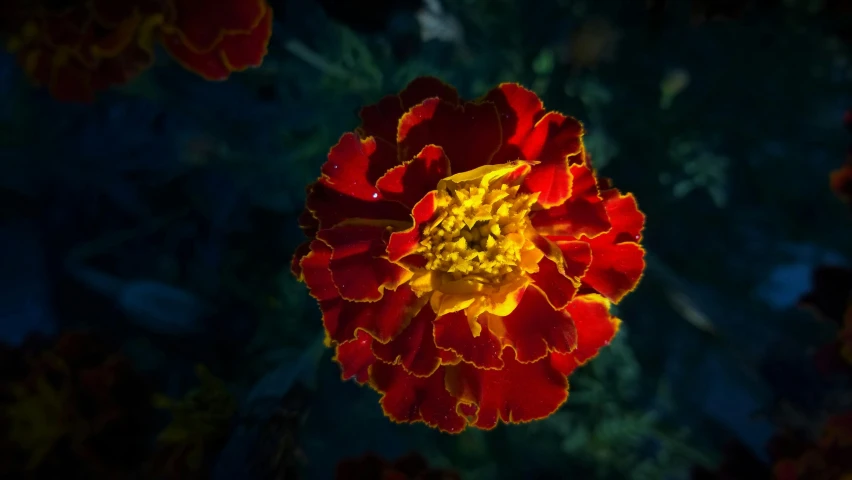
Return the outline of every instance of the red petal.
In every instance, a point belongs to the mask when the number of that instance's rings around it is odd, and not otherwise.
[[[572,165],[570,169],[572,180],[571,196],[562,204],[548,209],[535,212],[531,215],[531,221],[535,228],[545,235],[556,235],[577,236],[581,235],[594,236],[610,230],[610,223],[592,169],[584,165]]]
[[[54,66],[50,82],[49,89],[51,96],[60,101],[71,102],[80,102],[86,103],[94,101],[94,91],[92,84],[91,72],[78,65],[71,59],[66,59],[65,64]]]
[[[319,223],[317,219],[312,214],[309,209],[305,208],[298,218],[298,221],[300,228],[306,237],[311,238],[315,237],[317,232],[319,228]]]
[[[433,336],[433,323],[435,315],[431,308],[422,308],[419,314],[415,316],[404,330],[392,340],[385,345],[377,342],[373,344],[373,351],[376,357],[387,363],[394,364],[401,364],[407,372],[417,376],[425,377],[433,374],[440,365],[440,355]]]
[[[525,192],[540,192],[537,203],[541,207],[548,208],[564,203],[570,194],[570,185],[571,181],[569,168],[566,161],[554,163],[544,163],[532,166],[530,173],[526,177],[522,185]]]
[[[852,202],[852,165],[844,165],[843,167],[830,173],[830,187],[840,199],[846,202]]]
[[[382,176],[391,165],[388,160],[395,163],[394,150],[383,142],[377,142],[371,138],[360,140],[356,135],[349,133],[342,136],[339,142],[331,149],[328,160],[323,167],[323,176],[315,183],[309,187],[306,200],[307,206],[318,220],[321,228],[328,228],[342,221],[356,218],[409,221],[409,210],[396,202],[386,201],[375,186],[375,181]]]
[[[545,252],[546,256],[539,262],[539,271],[530,275],[535,285],[543,292],[553,308],[558,310],[563,309],[574,296],[579,288],[581,278],[591,264],[592,259],[591,248],[586,242],[558,240],[550,243],[552,248],[558,248],[561,252],[561,265],[557,265],[556,260],[560,260],[559,256],[553,258]]]
[[[302,260],[310,251],[310,247],[311,241],[306,241],[301,244],[297,247],[291,260],[291,272],[299,281],[304,281],[304,278],[302,274],[302,268],[300,264]]]
[[[639,210],[635,199],[632,194],[621,195],[616,189],[610,189],[602,192],[605,207],[613,230],[618,233],[617,242],[639,242],[641,238],[641,232],[644,227],[645,215]]]
[[[176,19],[173,25],[180,33],[181,41],[189,48],[197,53],[209,52],[220,43],[226,35],[243,34],[249,33],[259,25],[269,9],[265,0],[229,0],[219,1],[213,6],[206,0],[172,0],[176,15]]]
[[[588,240],[592,249],[592,262],[583,279],[585,283],[614,302],[618,302],[637,286],[645,267],[644,250],[636,243],[640,238],[644,215],[640,212],[632,195],[616,195],[608,197],[605,204],[612,226],[609,232]]]
[[[449,162],[441,147],[433,145],[426,145],[414,159],[401,165],[394,167],[378,180],[376,185],[384,198],[397,201],[411,208],[429,192],[436,189],[438,181],[449,176],[450,168]]]
[[[402,116],[404,111],[401,105],[401,101],[397,95],[389,95],[382,98],[378,103],[371,105],[362,108],[359,115],[362,123],[358,130],[362,136],[367,137],[372,136],[383,140],[390,145],[396,145],[396,134],[399,120]]]
[[[460,98],[456,89],[450,85],[435,77],[428,76],[424,76],[413,79],[400,93],[399,96],[403,110],[405,111],[429,98],[438,98],[446,102],[456,105],[460,103]]]
[[[396,164],[396,160],[390,147],[376,141],[372,138],[360,139],[353,133],[345,133],[330,151],[328,155],[328,159],[323,165],[321,169],[323,176],[320,181],[341,193],[360,200],[373,201],[381,194],[375,185],[377,180]]]
[[[495,157],[494,163],[504,163],[522,158],[520,146],[538,120],[544,115],[543,104],[535,93],[517,84],[505,83],[488,92],[482,99],[494,103],[500,115],[504,144],[500,151]]]
[[[318,240],[312,240],[309,245],[310,252],[301,258],[300,265],[301,276],[309,289],[312,296],[319,301],[322,301],[339,298],[339,294],[335,285],[329,268],[332,252],[331,248],[323,242]]]
[[[552,367],[549,360],[545,359],[532,363],[519,363],[515,358],[514,349],[506,348],[503,355],[505,367],[499,370],[482,370],[465,363],[447,368],[447,387],[453,395],[478,408],[467,407],[460,410],[468,414],[475,413],[473,424],[481,429],[490,429],[496,426],[498,419],[506,423],[520,423],[544,418],[552,414],[564,403],[568,396],[568,385],[567,378]]]
[[[164,29],[162,33],[162,38],[161,42],[166,50],[182,67],[199,75],[206,80],[211,81],[218,81],[226,79],[230,75],[231,71],[223,60],[219,51],[215,50],[203,53],[199,53],[186,45],[181,38],[179,32],[171,31]]]
[[[328,244],[332,251],[329,267],[337,289],[344,299],[356,301],[375,301],[381,298],[386,288],[395,289],[405,281],[411,272],[383,258],[386,247],[383,237],[387,231],[385,227],[368,225],[339,225],[333,228],[318,231],[317,238]]]
[[[373,338],[367,333],[363,331],[358,331],[356,338],[337,345],[335,357],[333,359],[341,365],[342,373],[342,379],[347,380],[354,377],[356,381],[362,384],[366,382],[369,378],[369,367],[375,363],[376,359],[372,351]]]
[[[404,368],[379,362],[370,367],[371,384],[383,395],[380,402],[385,415],[395,422],[406,423],[422,422],[448,433],[457,433],[463,430],[466,425],[465,419],[456,412],[457,401],[445,388],[444,376],[446,367],[442,367],[429,377],[417,377],[405,372]]]
[[[413,107],[400,118],[397,140],[399,144],[399,159],[404,160],[411,158],[425,146],[432,144],[441,146],[449,159],[454,172],[463,172],[490,163],[493,155],[501,145],[500,121],[495,106],[490,103],[477,104],[467,103],[460,107],[433,97]]]
[[[251,67],[256,67],[261,65],[267,53],[267,48],[272,32],[273,9],[267,6],[265,15],[256,28],[252,29],[250,33],[227,35],[222,41],[217,49],[221,52],[223,63],[232,71],[241,71]]]
[[[519,304],[512,313],[503,318],[506,331],[505,337],[517,352],[517,361],[524,363],[535,362],[545,357],[550,352],[569,353],[577,346],[577,329],[569,316],[563,311],[554,310],[542,292],[536,288],[528,288],[524,294]]]
[[[568,376],[575,368],[597,355],[600,349],[609,344],[616,334],[620,324],[619,320],[610,314],[608,303],[602,297],[595,295],[583,295],[574,299],[565,310],[570,314],[577,330],[577,342],[576,349],[567,354],[556,352],[551,354],[551,364]]]
[[[401,117],[407,110],[428,98],[436,97],[454,104],[458,104],[460,100],[458,94],[454,88],[433,77],[421,77],[414,80],[398,95],[390,95],[384,97],[376,104],[363,107],[360,113],[362,125],[359,129],[363,136],[376,136],[392,145],[396,145],[398,123]]]
[[[566,309],[576,326],[578,334],[576,348],[572,353],[578,363],[582,364],[595,356],[602,347],[608,345],[619,329],[619,320],[611,315],[609,311],[609,306],[602,298],[592,295],[584,295],[573,300]]]
[[[408,321],[419,312],[415,307],[418,299],[406,284],[395,290],[386,290],[381,300],[374,302],[352,302],[343,300],[339,298],[320,302],[320,307],[323,313],[323,323],[330,338],[335,341],[342,342],[355,338],[356,330],[360,329],[365,331],[381,342],[386,343],[399,334]]]
[[[571,164],[581,164],[583,151],[581,138],[583,133],[582,125],[575,119],[555,112],[549,112],[540,119],[521,145],[523,159],[540,161],[541,163],[533,166],[531,171],[525,179],[524,186],[526,190],[541,192],[538,203],[545,207],[549,207],[562,204],[570,195],[571,172],[568,167]]]
[[[502,347],[499,339],[484,324],[479,336],[474,337],[464,311],[460,311],[441,316],[435,321],[434,328],[435,342],[439,348],[450,350],[458,354],[463,360],[481,368],[499,369],[503,367],[501,356]]]
[[[436,209],[436,192],[430,192],[421,199],[414,207],[411,214],[414,224],[412,227],[405,231],[395,232],[390,235],[387,248],[388,257],[390,261],[396,262],[414,253],[418,247],[420,240],[420,225],[430,220],[434,214]]]

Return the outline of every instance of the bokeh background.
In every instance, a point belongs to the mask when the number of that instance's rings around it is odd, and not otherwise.
[[[220,442],[203,454],[211,478],[332,478],[337,461],[370,451],[391,459],[413,450],[469,479],[687,479],[697,468],[715,469],[735,445],[759,464],[771,464],[765,445],[782,426],[816,430],[829,405],[850,401],[817,373],[812,356],[837,330],[796,306],[818,264],[848,265],[852,233],[847,210],[828,188],[828,172],[841,166],[850,138],[841,120],[852,99],[852,69],[845,17],[830,0],[744,1],[645,1],[541,0],[363,1],[347,9],[312,0],[274,0],[275,30],[263,65],[219,82],[204,82],[161,54],[155,66],[127,86],[103,92],[94,104],[62,104],[28,83],[10,54],[0,57],[0,335],[13,348],[35,333],[50,337],[72,329],[94,332],[128,358],[152,390],[177,399],[199,385],[198,363],[221,381],[237,405]],[[536,91],[548,107],[579,118],[587,128],[585,140],[596,167],[623,191],[633,192],[646,216],[647,271],[639,288],[617,307],[625,325],[614,343],[571,378],[572,393],[565,407],[545,421],[449,436],[420,425],[394,425],[382,416],[375,392],[341,379],[323,346],[319,310],[288,270],[292,251],[303,239],[296,220],[303,206],[304,186],[316,179],[329,147],[358,124],[357,110],[425,74],[441,77],[472,99],[502,81],[519,82]],[[289,477],[258,473],[254,444],[288,438]],[[290,420],[269,441],[269,419],[284,410]]]

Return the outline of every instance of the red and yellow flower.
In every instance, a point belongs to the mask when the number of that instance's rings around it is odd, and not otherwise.
[[[620,321],[609,313],[610,302],[618,302],[637,285],[644,269],[644,252],[639,243],[645,219],[634,200],[595,176],[582,142],[583,128],[576,119],[545,110],[536,94],[516,84],[502,84],[475,101],[463,101],[455,90],[432,77],[416,79],[401,92],[363,109],[358,133],[347,133],[331,148],[320,178],[309,187],[301,224],[309,239],[294,255],[293,271],[319,302],[329,346],[334,346],[344,377],[368,384],[383,395],[380,402],[385,414],[395,422],[422,422],[447,432],[458,432],[469,426],[490,430],[499,422],[525,422],[550,416],[568,398],[568,374],[591,358],[616,335]]]
[[[171,55],[183,66],[209,80],[224,80],[232,72],[261,64],[271,33],[272,10],[264,0],[231,0],[216,2],[215,6],[196,0],[131,0],[119,2],[104,0],[31,1],[13,0],[0,7],[0,35],[5,41],[7,50],[15,54],[26,73],[35,84],[47,86],[52,96],[65,101],[92,101],[95,92],[126,83],[151,66],[154,60],[154,49],[157,42],[162,42]]]

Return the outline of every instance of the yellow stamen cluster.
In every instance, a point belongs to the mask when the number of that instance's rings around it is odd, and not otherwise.
[[[525,233],[529,226],[528,214],[538,195],[534,194],[518,193],[519,187],[500,182],[490,185],[483,181],[451,185],[437,193],[438,208],[435,218],[424,227],[422,240],[418,250],[427,260],[427,269],[449,274],[455,279],[465,278],[490,284],[501,283],[506,276],[516,271],[521,263],[526,239]]]

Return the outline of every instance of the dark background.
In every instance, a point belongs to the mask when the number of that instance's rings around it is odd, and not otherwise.
[[[87,328],[110,338],[162,392],[178,396],[197,382],[192,366],[201,362],[226,383],[245,410],[251,397],[280,398],[295,384],[305,384],[312,393],[297,440],[308,462],[305,478],[328,479],[337,460],[371,450],[392,458],[412,450],[471,479],[518,478],[635,479],[685,478],[694,465],[715,466],[733,439],[767,463],[765,444],[780,426],[819,418],[829,392],[816,372],[810,355],[836,332],[796,306],[818,264],[847,265],[852,230],[847,210],[828,188],[828,172],[841,166],[850,137],[841,125],[844,111],[852,102],[852,64],[841,17],[828,1],[743,2],[742,14],[729,19],[701,15],[713,2],[670,1],[664,10],[641,1],[497,0],[443,1],[443,11],[418,5],[390,10],[381,2],[360,1],[357,9],[325,10],[314,0],[277,0],[274,35],[264,65],[220,83],[204,82],[160,54],[156,65],[130,85],[101,94],[93,105],[61,104],[27,83],[10,55],[0,55],[0,323],[4,342],[18,344],[28,333]],[[295,218],[301,212],[305,185],[314,180],[331,144],[358,125],[357,110],[424,74],[440,76],[471,99],[502,81],[520,82],[538,92],[547,107],[579,118],[587,127],[586,144],[599,171],[636,197],[647,218],[648,267],[643,282],[616,310],[625,325],[613,345],[571,378],[572,394],[563,410],[538,423],[446,436],[420,425],[393,425],[382,416],[375,392],[341,380],[328,352],[320,358],[321,323],[315,303],[289,273],[289,258],[302,237]],[[218,473],[244,470],[246,439],[235,437],[214,461]]]

